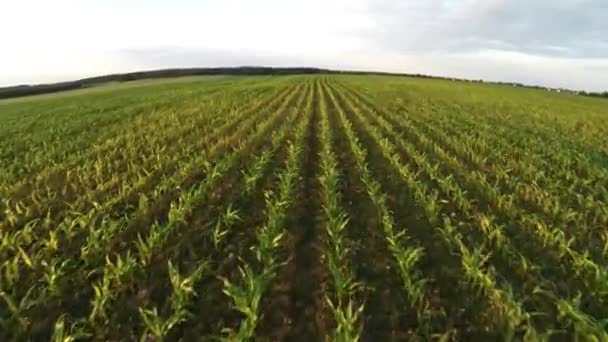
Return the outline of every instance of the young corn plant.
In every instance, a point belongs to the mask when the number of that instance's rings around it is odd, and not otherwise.
[[[172,289],[171,297],[169,299],[169,309],[167,315],[163,317],[155,306],[151,309],[139,308],[140,316],[145,326],[145,330],[141,337],[141,341],[146,341],[150,338],[160,341],[164,340],[174,327],[187,320],[191,316],[187,308],[193,297],[198,296],[194,289],[195,284],[202,278],[207,267],[206,263],[200,264],[190,275],[186,276],[181,275],[178,269],[174,267],[170,260],[168,262],[168,271]]]
[[[399,273],[402,280],[406,296],[410,302],[410,306],[416,311],[420,327],[419,331],[428,335],[430,332],[428,327],[431,317],[430,305],[425,294],[427,280],[422,277],[416,266],[424,254],[424,250],[420,247],[413,246],[403,247],[402,241],[407,239],[406,230],[396,231],[392,214],[386,205],[386,197],[381,190],[381,186],[373,177],[366,163],[367,152],[358,139],[342,108],[336,106],[342,125],[346,133],[351,151],[355,157],[358,171],[369,196],[376,207],[389,249],[396,261]],[[330,93],[330,98],[336,103],[334,95]]]
[[[232,299],[234,308],[245,316],[237,331],[226,329],[221,332],[225,335],[221,339],[228,341],[245,341],[252,340],[255,336],[255,332],[260,316],[260,301],[269,284],[276,276],[277,271],[283,264],[280,260],[279,250],[282,245],[288,212],[292,205],[292,198],[295,193],[298,178],[302,162],[302,146],[305,141],[305,129],[310,121],[310,115],[296,127],[295,142],[288,145],[285,167],[279,176],[277,192],[265,191],[266,209],[266,222],[256,230],[256,236],[257,244],[252,249],[261,270],[256,272],[253,265],[245,262],[239,267],[240,277],[238,281],[234,282],[224,277],[219,277],[224,285],[223,292]]]
[[[133,280],[133,273],[138,266],[137,259],[128,252],[125,257],[117,255],[115,263],[107,256],[102,280],[92,285],[93,289],[94,295],[91,301],[91,311],[89,316],[89,320],[93,325],[95,321],[100,321],[104,322],[108,319],[110,307],[118,294],[126,289]]]
[[[283,231],[286,217],[286,211],[290,203],[284,198],[291,194],[296,173],[288,169],[281,176],[279,183],[279,197],[270,192],[266,192],[267,213],[267,222],[257,230],[257,245],[253,247],[257,261],[261,264],[262,270],[257,273],[247,262],[239,269],[241,278],[237,283],[233,283],[226,278],[220,278],[224,284],[224,293],[232,299],[237,310],[246,316],[237,331],[224,331],[227,335],[226,339],[236,341],[249,340],[253,338],[259,317],[259,306],[261,298],[270,281],[276,276],[277,269],[280,265],[278,252],[284,235]],[[295,149],[290,147],[291,155],[298,154]]]
[[[575,340],[588,341],[604,341],[608,340],[608,318],[600,320],[591,317],[581,310],[581,293],[578,293],[574,298],[570,299],[559,298],[551,291],[537,287],[534,291],[535,294],[540,294],[552,299],[556,307],[558,314],[558,320],[562,322],[565,328],[572,328]]]
[[[233,302],[234,308],[245,316],[236,332],[229,329],[225,329],[221,332],[227,336],[220,338],[225,341],[248,341],[254,338],[255,334],[255,330],[260,317],[260,303],[264,291],[270,282],[276,275],[276,267],[270,268],[266,267],[260,272],[256,272],[247,264],[239,268],[240,276],[238,283],[233,283],[225,277],[219,277],[223,283],[223,291]]]
[[[12,289],[19,280],[22,274],[20,270],[22,264],[21,260],[17,255],[5,261],[0,266],[0,291],[5,290]]]
[[[257,182],[263,175],[266,166],[272,158],[272,151],[266,150],[260,155],[252,167],[247,172],[243,171],[243,174],[245,182],[245,192],[249,194],[255,190]]]
[[[241,220],[241,217],[239,216],[238,209],[233,209],[231,203],[226,209],[226,211],[220,215],[213,229],[212,234],[212,239],[215,249],[219,248],[220,245],[229,231],[232,226],[237,222]]]
[[[33,323],[28,315],[30,310],[35,306],[39,304],[40,299],[35,297],[36,287],[32,285],[21,298],[15,298],[10,294],[4,291],[0,291],[0,298],[4,301],[7,312],[0,317],[0,321],[4,331],[9,332],[18,332],[23,333],[27,331],[32,323]]]
[[[42,261],[42,265],[45,269],[44,275],[44,279],[46,284],[45,289],[49,295],[54,296],[60,295],[62,286],[65,279],[66,274],[71,262],[70,260],[65,260],[60,263],[56,261],[52,261],[50,265],[46,261]]]
[[[341,207],[342,200],[339,190],[339,176],[337,159],[332,149],[333,139],[328,117],[324,91],[320,89],[321,95],[321,127],[320,142],[321,148],[320,155],[321,173],[319,180],[321,187],[321,200],[323,209],[325,230],[328,237],[325,253],[325,259],[332,281],[334,295],[327,294],[325,299],[333,314],[336,324],[336,328],[332,338],[337,341],[356,341],[360,339],[360,330],[358,326],[359,318],[364,309],[364,304],[358,305],[354,304],[354,296],[362,288],[363,284],[356,281],[353,271],[348,262],[349,250],[344,237],[344,232],[348,224],[348,217]]]
[[[259,185],[261,179],[272,158],[280,147],[288,133],[292,130],[288,128],[281,128],[277,134],[273,135],[270,150],[265,150],[256,160],[250,172],[243,172],[245,175],[245,184],[246,190],[244,196],[250,196]],[[230,227],[240,219],[238,215],[238,209],[233,209],[230,203],[225,213],[220,216],[213,229],[212,234],[212,238],[215,248],[218,248],[221,243],[228,232]],[[280,213],[285,208],[281,208],[281,202],[274,205],[267,203],[267,207]],[[288,191],[284,188],[292,186],[284,182],[291,177],[282,177],[279,191]],[[299,132],[302,131],[307,120],[302,120],[295,129]],[[276,226],[276,222],[283,220],[278,214],[270,214],[269,217],[275,218],[275,223],[271,226]],[[272,199],[272,192],[264,192],[266,202]],[[261,240],[277,244],[280,242],[280,236],[276,241],[272,241],[266,237]],[[265,230],[260,234],[277,234],[272,230]],[[288,153],[292,154],[296,151],[291,150],[295,147],[288,147]],[[288,203],[282,203],[283,206]],[[258,248],[257,254],[260,254]],[[262,256],[258,255],[258,259]],[[298,151],[298,154],[302,152]]]
[[[52,342],[74,342],[80,340],[86,340],[92,336],[87,330],[86,320],[80,320],[70,323],[67,322],[66,315],[62,315],[56,321],[53,329],[53,333],[51,339]]]
[[[462,238],[462,234],[456,232],[456,228],[452,224],[447,216],[444,221],[444,227],[439,228],[446,243],[456,254],[460,255],[461,259],[462,268],[465,278],[478,295],[486,298],[491,309],[496,318],[494,322],[496,328],[506,340],[511,340],[515,337],[517,333],[522,332],[531,336],[535,336],[539,335],[532,323],[531,316],[523,307],[522,303],[516,299],[509,284],[499,284],[491,267],[486,266],[491,255],[483,252],[485,246],[480,246],[471,251],[466,245]]]

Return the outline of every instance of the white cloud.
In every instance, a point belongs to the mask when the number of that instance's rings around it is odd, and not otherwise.
[[[422,73],[493,80],[506,80],[593,90],[608,89],[608,19],[608,3],[602,0],[402,0],[279,1],[211,0],[207,1],[179,0],[169,2],[134,0],[130,1],[108,0],[21,0],[0,2],[0,29],[2,33],[0,61],[0,86],[17,83],[55,81],[107,73],[166,67],[182,67],[237,64],[298,65]]]

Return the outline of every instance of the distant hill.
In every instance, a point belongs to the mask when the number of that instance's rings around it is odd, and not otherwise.
[[[0,88],[0,99],[10,98],[80,89],[90,87],[98,84],[110,82],[125,82],[137,80],[157,78],[168,78],[184,76],[211,75],[279,75],[302,74],[330,73],[341,74],[378,75],[395,76],[402,76],[472,82],[496,84],[518,87],[545,89],[550,91],[567,92],[588,96],[608,98],[608,92],[596,92],[576,91],[560,88],[550,88],[539,86],[526,85],[512,82],[488,82],[481,80],[470,80],[419,74],[393,73],[368,71],[347,71],[305,67],[286,67],[282,68],[255,66],[244,66],[240,67],[200,68],[185,68],[167,69],[114,74],[86,78],[74,81],[34,85],[20,85]]]

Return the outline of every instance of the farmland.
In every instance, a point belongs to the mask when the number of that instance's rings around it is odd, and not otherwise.
[[[504,86],[390,76],[294,75],[201,77],[107,85],[79,91],[0,101],[0,340],[210,340],[394,341],[410,340],[557,340],[608,341],[608,100]]]

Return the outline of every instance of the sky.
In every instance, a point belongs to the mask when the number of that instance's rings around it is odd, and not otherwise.
[[[327,68],[414,73],[495,81],[511,81],[544,86],[600,91],[608,90],[608,0],[255,0],[52,0],[1,0],[0,5],[0,86],[53,82],[113,73],[176,67],[206,67],[252,65],[277,66],[310,66]]]

